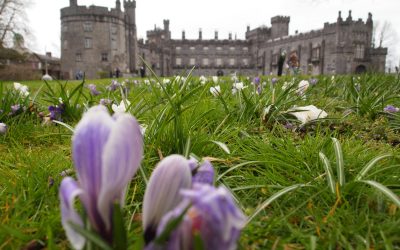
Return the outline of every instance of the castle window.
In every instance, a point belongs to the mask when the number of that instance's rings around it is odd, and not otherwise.
[[[209,59],[207,58],[203,58],[202,61],[203,66],[208,66],[209,64]]]
[[[103,62],[107,62],[108,60],[108,53],[102,53],[101,56],[101,61]]]
[[[229,60],[229,64],[230,66],[234,66],[235,64],[235,59],[234,58],[230,58]]]
[[[84,48],[88,49],[91,48],[92,48],[92,39],[90,38],[85,38],[84,41]]]
[[[113,34],[117,34],[117,26],[116,25],[112,25],[111,29],[111,33]]]
[[[312,51],[312,61],[319,60],[320,56],[320,47],[315,47],[317,48],[313,48]]]
[[[80,53],[76,53],[76,58],[74,59],[78,62],[81,62],[82,60],[82,54]]]
[[[85,32],[89,32],[93,31],[93,24],[90,22],[86,22],[83,24],[83,28]]]
[[[222,47],[217,47],[216,49],[219,51],[223,50],[222,49]]]
[[[355,58],[358,59],[364,59],[364,57],[365,49],[363,44],[358,44],[356,45]]]
[[[204,52],[205,51],[208,51],[210,49],[207,47],[203,47]]]
[[[233,51],[235,50],[235,47],[230,47],[230,50]]]
[[[111,47],[113,50],[117,50],[117,42],[115,38],[112,38],[111,41]]]
[[[243,47],[243,51],[248,51],[248,47]]]
[[[182,48],[178,46],[174,49],[176,49],[176,51],[180,51],[181,49]]]
[[[244,66],[248,66],[248,59],[247,58],[243,58],[243,60],[242,61]]]
[[[175,62],[176,66],[181,66],[182,63],[182,59],[180,58],[176,58],[176,61]]]
[[[65,40],[63,42],[63,49],[66,50],[68,49],[68,42],[69,41]]]
[[[195,47],[190,47],[190,50],[193,51],[195,50]]]
[[[216,66],[222,66],[222,59],[220,58],[216,58]]]
[[[189,60],[189,64],[192,66],[194,66],[196,62],[195,58],[190,58]]]

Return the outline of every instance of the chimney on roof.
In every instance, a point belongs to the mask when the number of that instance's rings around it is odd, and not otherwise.
[[[183,30],[182,33],[182,40],[183,40],[187,39],[185,37],[185,30]]]
[[[52,53],[50,52],[46,52],[46,56],[51,58],[52,57]]]
[[[202,30],[200,27],[199,32],[199,40],[202,40]]]
[[[231,40],[232,40],[232,33],[229,33],[228,39]]]
[[[218,31],[215,31],[215,35],[214,39],[217,40],[218,40]]]

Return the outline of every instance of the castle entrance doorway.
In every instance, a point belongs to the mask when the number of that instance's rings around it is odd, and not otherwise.
[[[365,65],[358,65],[355,70],[356,75],[357,74],[361,74],[366,73],[367,70]]]

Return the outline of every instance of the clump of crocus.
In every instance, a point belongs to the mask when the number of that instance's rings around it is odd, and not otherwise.
[[[118,81],[114,80],[112,80],[110,84],[111,85],[109,85],[105,88],[109,91],[114,91],[120,87],[121,85]]]
[[[199,81],[200,79],[200,83],[203,85],[207,83],[206,82],[209,80],[204,76],[202,76],[204,75],[200,76]]]
[[[275,86],[278,81],[278,79],[274,77],[274,78],[271,79],[271,82],[272,86]]]
[[[242,212],[236,205],[232,196],[226,188],[222,187],[216,188],[210,185],[201,183],[195,183],[192,189],[181,190],[181,193],[184,199],[176,208],[165,215],[161,221],[157,232],[157,236],[161,235],[164,231],[169,223],[184,214],[183,220],[175,230],[170,235],[163,249],[193,249],[196,237],[202,240],[203,249],[209,250],[213,249],[224,250],[236,249],[237,241],[240,237],[240,233],[246,222],[246,218]],[[159,249],[157,243],[151,243],[146,249],[148,250]]]
[[[7,125],[4,123],[0,123],[0,134],[6,134],[7,130]]]
[[[215,97],[220,95],[221,94],[221,90],[219,85],[218,85],[214,87],[210,87],[210,91],[213,96],[215,96]]]
[[[96,96],[100,94],[101,92],[98,91],[95,84],[90,84],[89,83],[88,88],[90,91],[91,95]]]
[[[95,106],[88,110],[77,125],[72,140],[72,155],[77,175],[77,181],[70,177],[66,177],[62,180],[59,193],[61,208],[62,224],[73,247],[81,250],[85,244],[85,238],[73,229],[77,227],[83,227],[83,220],[74,208],[74,200],[77,196],[82,203],[92,230],[97,233],[100,237],[113,246],[113,217],[115,209],[123,206],[127,186],[138,169],[143,156],[143,140],[139,125],[134,117],[128,114],[119,114],[111,117],[104,106]]]
[[[218,76],[212,76],[212,79],[215,85],[216,84],[220,81],[219,80]]]
[[[62,121],[62,114],[64,111],[64,104],[59,104],[61,105],[56,105],[54,106],[52,105],[48,107],[50,120],[55,120]]]
[[[181,155],[172,155],[163,159],[158,165],[151,176],[145,194],[143,205],[143,223],[147,250],[166,249],[193,249],[195,237],[199,236],[205,249],[235,249],[237,241],[246,219],[242,212],[236,205],[229,191],[221,187],[217,188],[213,187],[214,170],[210,162],[204,161],[200,163],[194,158],[188,160]],[[166,225],[182,216],[183,220],[172,228]],[[159,236],[167,234],[167,239],[160,243]]]
[[[396,113],[400,111],[400,110],[399,108],[392,105],[387,105],[384,109],[385,112],[392,113]]]
[[[27,86],[19,83],[15,81],[13,85],[15,90],[21,95],[25,97],[29,95],[29,90]]]

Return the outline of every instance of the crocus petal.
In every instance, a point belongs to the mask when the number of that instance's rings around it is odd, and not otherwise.
[[[71,222],[75,224],[83,227],[83,223],[82,220],[74,208],[74,200],[76,196],[82,194],[82,190],[78,186],[76,181],[70,177],[65,177],[61,182],[59,194],[62,220],[62,225],[70,242],[75,249],[83,249],[85,242],[85,238],[78,233],[73,230],[70,224]]]
[[[204,161],[198,168],[192,169],[192,176],[193,174],[192,180],[192,184],[197,183],[202,183],[206,184],[213,185],[214,181],[214,169],[212,165],[209,161]]]
[[[97,210],[97,200],[102,184],[102,161],[103,152],[114,122],[104,106],[97,106],[89,109],[83,116],[81,120],[77,125],[72,139],[73,145],[73,157],[80,185],[84,192],[81,197],[91,222],[96,230],[98,230],[103,226]]]
[[[187,189],[191,187],[191,173],[187,158],[179,155],[172,155],[163,159],[156,167],[151,176],[145,192],[143,204],[143,227],[145,231],[145,238],[147,242],[151,241],[154,236],[162,216],[177,206],[182,201],[182,197],[180,194],[180,189]]]
[[[138,168],[142,159],[143,151],[143,138],[140,126],[136,120],[131,115],[125,114],[118,114],[115,123],[113,126],[106,145],[105,145],[102,157],[103,166],[102,167],[102,184],[98,200],[98,210],[105,224],[107,230],[109,230],[111,226],[111,218],[110,213],[113,203],[117,200],[123,202],[125,189],[131,179],[132,179]]]

